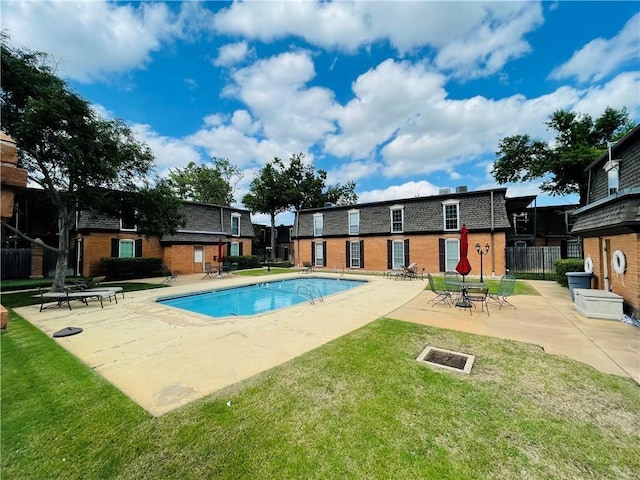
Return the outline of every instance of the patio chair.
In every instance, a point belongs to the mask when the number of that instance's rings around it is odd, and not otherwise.
[[[209,279],[213,278],[211,274],[218,273],[218,269],[213,267],[211,263],[206,261],[204,271],[204,275],[201,279],[209,278]]]
[[[304,263],[303,261],[303,268],[302,272],[305,273],[313,273],[314,269],[313,264],[310,262],[305,261]]]
[[[238,267],[238,263],[236,262],[232,262],[234,263],[223,263],[223,264],[221,272],[221,276],[230,276],[236,271]]]
[[[503,306],[507,305],[515,309],[517,308],[506,299],[513,294],[515,287],[516,278],[511,274],[507,274],[502,277],[501,278],[499,286],[497,292],[493,293],[489,293],[489,300],[498,304],[499,306],[499,311]]]
[[[169,284],[172,282],[177,283],[177,273],[174,272],[170,270],[167,266],[163,264],[161,267],[162,276],[166,278],[161,282]]]
[[[446,302],[449,306],[451,308],[452,297],[450,292],[445,290],[438,290],[436,289],[434,280],[431,274],[429,272],[427,275],[430,289],[436,296],[426,303],[433,303],[432,307],[436,304]]]
[[[405,279],[411,279],[416,278],[417,263],[412,263],[405,267],[403,265],[400,275],[396,275],[396,281],[398,278]]]
[[[488,296],[488,287],[479,287],[471,286],[469,287],[465,287],[466,293],[464,294],[465,298],[471,302],[476,309],[475,303],[481,303],[481,306],[483,313],[486,305],[486,312],[489,317]],[[469,308],[470,313],[473,311]]]
[[[461,291],[460,292],[460,287],[453,283],[450,283],[451,280],[455,282],[460,282],[461,278],[460,274],[456,271],[445,271],[443,276],[444,280],[445,290],[449,291],[451,295],[452,301],[457,299],[460,295]]]

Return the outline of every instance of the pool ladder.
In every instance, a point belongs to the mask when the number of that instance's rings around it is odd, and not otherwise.
[[[308,285],[302,285],[297,288],[297,294],[304,298],[309,300],[312,305],[316,304],[315,303],[315,299],[319,299],[322,303],[324,300],[321,291],[317,285],[310,284]],[[317,290],[317,296],[314,296],[313,290]]]

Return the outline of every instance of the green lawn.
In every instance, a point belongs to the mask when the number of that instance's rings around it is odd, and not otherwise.
[[[640,470],[640,407],[638,386],[630,380],[600,373],[587,365],[546,354],[536,346],[427,327],[383,318],[284,364],[161,417],[153,418],[52,340],[12,312],[9,327],[0,337],[2,405],[1,467],[3,479],[170,479],[523,479],[632,479]],[[427,344],[477,355],[472,375],[438,371],[414,361]]]

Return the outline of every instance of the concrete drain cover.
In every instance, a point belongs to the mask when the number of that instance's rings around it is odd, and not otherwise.
[[[465,373],[469,374],[476,356],[467,354],[429,346],[428,345],[420,354],[417,358],[417,361],[430,365],[446,369]]]

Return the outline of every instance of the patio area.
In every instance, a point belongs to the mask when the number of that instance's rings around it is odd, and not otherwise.
[[[103,310],[96,304],[38,312],[38,305],[16,309],[18,313],[48,335],[69,326],[83,328],[82,334],[55,340],[152,414],[158,416],[232,384],[271,368],[361,327],[380,317],[387,317],[428,325],[538,344],[548,353],[566,356],[590,365],[604,372],[632,378],[640,384],[640,361],[637,351],[640,338],[640,329],[615,321],[584,318],[574,310],[567,290],[552,282],[530,282],[542,296],[516,296],[509,299],[518,308],[492,308],[490,317],[478,310],[471,313],[444,305],[432,306],[426,302],[434,296],[421,280],[395,281],[376,276],[357,275],[353,278],[370,280],[366,286],[327,298],[325,303],[305,304],[253,317],[233,317],[219,321],[155,304],[156,297],[257,282],[256,278],[239,276],[223,279],[203,279],[201,274],[179,277],[177,283],[166,289],[138,291],[127,294],[118,304],[106,302]],[[299,274],[288,274],[278,278],[295,277]]]

